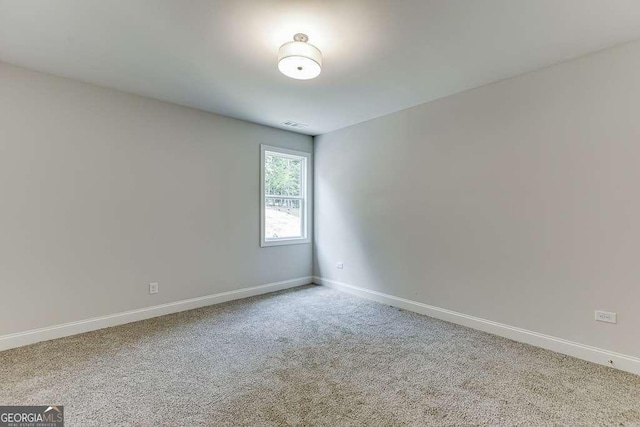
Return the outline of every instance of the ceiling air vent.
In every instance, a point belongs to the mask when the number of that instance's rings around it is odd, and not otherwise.
[[[309,126],[305,124],[298,123],[293,121],[286,121],[281,123],[282,125],[293,128],[300,129],[308,128]]]

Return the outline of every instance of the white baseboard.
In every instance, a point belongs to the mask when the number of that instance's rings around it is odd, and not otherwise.
[[[320,277],[314,277],[314,283],[337,289],[358,296],[403,309],[472,328],[514,340],[585,360],[640,375],[640,359],[632,356],[625,355],[602,349],[531,331],[484,319],[406,299]],[[613,360],[613,364],[608,362]]]
[[[39,342],[78,334],[137,321],[221,303],[286,289],[312,283],[312,277],[302,277],[300,278],[251,287],[195,298],[139,309],[47,327],[6,335],[0,337],[0,351],[32,344]]]

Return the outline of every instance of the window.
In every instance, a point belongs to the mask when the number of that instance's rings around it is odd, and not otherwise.
[[[302,152],[262,145],[261,150],[261,246],[269,246],[302,243],[309,243],[309,221],[310,203],[308,199],[310,179],[309,171],[310,154]]]

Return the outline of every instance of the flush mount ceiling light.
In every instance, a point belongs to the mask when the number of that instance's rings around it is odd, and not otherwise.
[[[316,47],[308,43],[308,35],[299,33],[293,36],[294,41],[283,44],[279,49],[278,60],[278,69],[285,75],[291,78],[302,80],[312,79],[318,76],[321,72],[322,56],[321,51]]]

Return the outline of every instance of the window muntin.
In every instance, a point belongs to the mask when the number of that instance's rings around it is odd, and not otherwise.
[[[309,209],[308,195],[310,154],[301,152],[262,145],[261,150],[261,246],[268,246],[299,243],[308,243],[310,240],[308,235]]]

